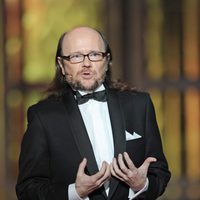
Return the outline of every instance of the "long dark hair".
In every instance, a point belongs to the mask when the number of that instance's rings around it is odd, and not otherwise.
[[[68,84],[65,80],[65,78],[62,73],[61,69],[58,62],[58,57],[63,55],[62,44],[63,44],[63,40],[67,32],[66,32],[62,34],[58,42],[56,54],[55,58],[55,62],[56,70],[55,75],[53,80],[49,86],[46,91],[48,94],[53,95],[60,96],[65,90],[66,85],[68,85]],[[96,30],[98,32],[102,39],[104,43],[105,47],[105,51],[108,55],[109,53],[108,69],[106,73],[105,82],[108,86],[111,82],[111,70],[112,58],[112,54],[111,49],[108,43],[105,38],[105,37],[100,31]]]

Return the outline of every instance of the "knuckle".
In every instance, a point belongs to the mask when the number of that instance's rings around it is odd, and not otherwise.
[[[97,187],[101,186],[101,181],[96,181],[95,186]]]
[[[82,177],[82,176],[78,174],[77,177],[77,179],[81,179]]]
[[[121,168],[122,171],[127,171],[126,167],[124,166],[122,167]]]
[[[90,180],[92,185],[95,185],[96,183],[96,179],[92,177],[91,180]]]
[[[128,173],[127,176],[129,178],[133,178],[133,177],[132,173]]]
[[[116,174],[120,174],[121,170],[117,168],[118,169],[115,169]]]
[[[100,176],[103,176],[104,174],[104,172],[100,171],[98,172]]]
[[[122,178],[126,181],[128,181],[130,179],[126,176],[125,176]]]

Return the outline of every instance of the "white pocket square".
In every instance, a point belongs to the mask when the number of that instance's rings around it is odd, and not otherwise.
[[[135,132],[132,133],[134,134],[132,134],[127,131],[125,131],[126,137],[126,141],[137,139],[141,138],[142,136]]]

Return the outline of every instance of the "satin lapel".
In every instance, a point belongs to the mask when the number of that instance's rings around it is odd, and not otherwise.
[[[124,122],[123,113],[119,100],[119,95],[118,97],[117,91],[111,90],[112,89],[107,89],[107,98],[108,106],[110,117],[113,134],[114,146],[114,154],[116,158],[119,153],[123,153],[125,151],[126,147],[125,130],[125,126]],[[113,178],[111,178],[109,196],[110,199],[116,189],[117,186],[119,182],[117,179]]]
[[[93,174],[97,172],[98,170],[97,164],[95,158],[90,140],[87,133],[86,128],[82,119],[81,114],[74,98],[74,96],[71,90],[72,89],[68,89],[67,93],[64,94],[63,97],[64,104],[67,111],[66,113],[70,122],[72,133],[78,149],[80,153],[83,158],[87,158],[87,169],[90,174]]]

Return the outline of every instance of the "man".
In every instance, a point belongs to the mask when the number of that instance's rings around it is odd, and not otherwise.
[[[161,141],[152,103],[148,94],[126,89],[115,87],[110,80],[110,64],[112,57],[110,49],[105,39],[101,33],[89,27],[78,27],[68,32],[63,34],[59,41],[56,56],[56,74],[52,85],[48,91],[54,94],[37,104],[30,107],[28,111],[28,127],[23,139],[19,163],[20,170],[16,188],[18,199],[23,200],[77,200],[81,199],[100,200],[108,199],[112,200],[145,199],[151,200],[155,199],[163,193],[170,178],[167,162],[163,153]]]

